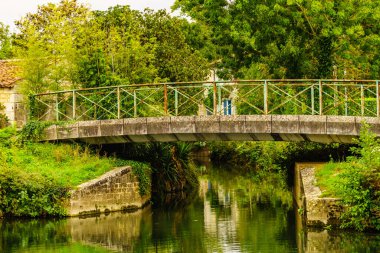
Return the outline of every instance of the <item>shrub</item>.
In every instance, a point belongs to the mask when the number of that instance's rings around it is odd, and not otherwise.
[[[348,157],[347,162],[340,164],[342,171],[338,176],[339,180],[336,185],[338,193],[346,207],[346,212],[341,216],[343,228],[353,228],[357,230],[373,229],[380,230],[380,144],[375,134],[371,132],[368,124],[363,124],[361,129],[360,138],[355,142],[359,145],[351,149],[356,156]]]
[[[346,162],[331,162],[322,168],[318,169],[317,176],[318,185],[323,188],[324,195],[340,197],[345,208],[345,212],[341,216],[341,228],[352,228],[360,231],[373,229],[380,230],[380,144],[375,135],[370,130],[368,125],[363,123],[359,139],[355,140],[356,146],[351,147],[352,156],[347,157]]]

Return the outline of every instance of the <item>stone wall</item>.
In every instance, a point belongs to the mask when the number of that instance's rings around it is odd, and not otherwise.
[[[70,202],[67,208],[67,212],[69,216],[86,215],[93,215],[115,211],[132,210],[142,208],[150,199],[150,195],[140,196],[139,191],[139,183],[137,177],[133,175],[131,166],[117,168],[105,174],[98,178],[80,185],[77,189],[72,192]]]
[[[338,225],[340,214],[344,211],[340,204],[340,200],[336,198],[330,198],[322,197],[322,193],[320,189],[316,184],[315,171],[315,167],[323,165],[319,163],[297,163],[295,166],[295,191],[294,189],[295,198],[298,208],[302,208],[307,227],[308,226],[315,226]]]
[[[10,124],[18,126],[18,127],[23,125],[26,121],[26,113],[24,107],[22,103],[22,95],[17,92],[17,85],[16,88],[0,88],[0,103],[5,106],[5,109],[3,113],[6,115],[9,120]]]

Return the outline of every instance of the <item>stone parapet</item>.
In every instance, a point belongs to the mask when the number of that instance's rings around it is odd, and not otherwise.
[[[296,202],[299,210],[302,210],[307,226],[314,226],[323,227],[329,225],[339,225],[339,217],[343,211],[343,207],[340,203],[340,199],[336,198],[330,198],[322,197],[322,193],[319,187],[316,186],[315,169],[318,166],[323,166],[319,163],[297,163],[295,166],[295,188],[294,193]]]
[[[139,191],[139,183],[137,177],[133,175],[131,166],[117,168],[106,173],[100,177],[80,185],[77,189],[72,191],[68,206],[67,207],[67,212],[68,216],[91,215],[116,211],[138,209],[143,207],[150,199],[150,195],[140,196]]]

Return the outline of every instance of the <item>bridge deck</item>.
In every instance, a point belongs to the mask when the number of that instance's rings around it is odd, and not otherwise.
[[[238,116],[188,116],[132,118],[109,120],[81,121],[63,126],[53,125],[46,129],[44,140],[50,141],[67,140],[81,141],[92,144],[124,143],[129,142],[155,142],[196,141],[308,141],[326,143],[336,142],[343,143],[352,143],[352,138],[359,135],[361,124],[365,121],[370,125],[373,132],[380,136],[380,118],[374,117],[339,116],[271,115],[240,115]]]

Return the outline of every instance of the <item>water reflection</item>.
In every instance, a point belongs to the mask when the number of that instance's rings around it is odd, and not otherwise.
[[[193,253],[200,252],[376,252],[379,248],[380,240],[379,235],[372,235],[356,233],[317,231],[303,229],[300,222],[295,221],[296,217],[292,205],[292,194],[278,178],[269,176],[265,178],[253,178],[248,175],[244,176],[229,170],[206,168],[204,176],[201,177],[199,191],[192,195],[191,200],[164,208],[156,209],[147,208],[134,213],[116,213],[83,219],[76,218],[61,220],[0,221],[0,252],[26,252],[30,253],[45,252],[189,252]]]

